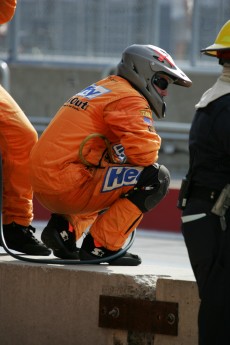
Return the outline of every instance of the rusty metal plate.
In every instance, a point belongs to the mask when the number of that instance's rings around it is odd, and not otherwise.
[[[157,334],[161,334],[177,336],[178,334],[178,303],[157,301],[152,301],[132,298],[109,296],[101,295],[99,302],[99,327],[108,328],[129,330],[143,332],[148,332]]]

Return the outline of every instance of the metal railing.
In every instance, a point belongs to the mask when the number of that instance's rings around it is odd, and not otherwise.
[[[1,83],[4,88],[9,92],[10,88],[10,73],[9,68],[6,62],[2,60],[0,60],[0,73]]]
[[[29,117],[29,119],[32,124],[38,133],[39,137],[42,133],[46,128],[50,122],[52,118],[47,117],[33,116],[31,117]]]
[[[167,122],[155,121],[155,127],[157,132],[162,139],[162,150],[166,153],[171,154],[178,150],[187,151],[187,146],[189,135],[190,123]],[[45,117],[34,116],[29,118],[29,119],[37,131],[40,136],[46,128],[52,119],[53,118]]]
[[[173,140],[188,141],[189,136],[189,132],[191,124],[189,123],[168,122],[155,122],[155,126],[156,130],[163,140]]]

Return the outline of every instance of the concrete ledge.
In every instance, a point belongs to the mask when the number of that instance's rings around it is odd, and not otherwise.
[[[136,267],[121,267],[102,265],[98,266],[88,265],[75,266],[77,265],[44,265],[16,260],[5,254],[0,254],[0,345],[85,345],[148,345],[152,344],[171,345],[193,345],[197,343],[197,328],[196,324],[199,302],[196,286],[190,271],[181,269],[174,269],[170,278],[166,268],[143,265]],[[99,295],[127,297],[143,299],[179,302],[179,336],[169,336],[139,333],[121,330],[107,329],[98,327],[99,301]],[[147,319],[152,315],[146,315]]]

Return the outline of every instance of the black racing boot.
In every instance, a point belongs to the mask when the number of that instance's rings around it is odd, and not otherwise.
[[[79,253],[80,259],[80,260],[84,261],[85,260],[91,260],[100,259],[107,258],[121,251],[121,249],[117,251],[112,251],[107,249],[103,247],[97,247],[94,242],[93,236],[89,233],[88,233],[83,241],[82,246]],[[119,257],[107,263],[111,264],[109,265],[124,266],[136,266],[141,264],[141,258],[137,255],[135,255],[127,252],[120,257]],[[106,262],[106,259],[105,260],[104,262]]]
[[[52,249],[55,256],[62,259],[79,259],[79,250],[76,245],[76,241],[75,232],[69,231],[69,223],[63,216],[56,214],[52,214],[50,219],[47,225],[44,229],[41,235],[41,239],[46,246]]]
[[[25,254],[32,255],[49,256],[52,252],[46,246],[34,237],[33,233],[35,233],[35,229],[31,226],[23,226],[13,222],[11,224],[3,225],[3,233],[6,244],[8,248],[18,251]],[[0,238],[0,245],[2,245],[2,242]]]

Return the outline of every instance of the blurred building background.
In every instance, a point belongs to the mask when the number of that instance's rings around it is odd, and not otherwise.
[[[175,175],[180,176],[186,171],[188,160],[187,141],[189,128],[194,112],[194,107],[203,92],[212,85],[221,70],[215,58],[211,58],[200,54],[200,49],[214,43],[215,38],[221,27],[230,17],[230,0],[64,0],[20,0],[17,7],[16,14],[11,22],[0,26],[0,59],[8,64],[0,63],[0,79],[34,124],[37,129],[41,132],[65,100],[78,91],[99,79],[113,72],[124,48],[134,43],[158,45],[170,53],[180,68],[184,70],[193,81],[193,86],[188,89],[170,85],[169,94],[166,100],[168,110],[166,119],[162,121],[156,121],[156,127],[163,139],[161,158],[164,164],[169,166]]]

